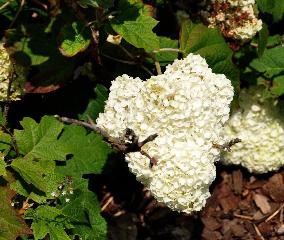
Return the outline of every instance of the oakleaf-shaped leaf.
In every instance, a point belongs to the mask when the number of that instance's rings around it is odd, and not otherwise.
[[[60,172],[65,175],[76,176],[80,177],[83,174],[100,173],[108,157],[112,150],[102,139],[102,137],[94,133],[87,134],[87,132],[84,128],[77,126],[71,125],[65,127],[62,135],[59,141],[59,145],[61,141],[65,145],[68,152],[74,156],[66,162],[66,166],[62,166]]]
[[[276,75],[284,73],[284,47],[280,46],[270,49],[266,49],[261,57],[252,61],[250,65],[253,68],[259,72],[264,74],[265,77],[270,78]]]
[[[101,240],[106,239],[107,226],[105,220],[100,214],[100,205],[94,193],[88,190],[88,180],[77,178],[79,179],[74,179],[73,185],[74,189],[74,195],[69,203],[64,203],[62,206],[62,211],[72,224],[73,224],[74,228],[72,231],[73,233],[79,235],[83,239]]]
[[[56,190],[58,185],[63,181],[64,177],[64,176],[59,174],[55,174],[55,163],[54,161],[46,160],[41,160],[22,158],[18,158],[13,161],[11,165],[21,176],[28,184],[32,184],[37,188],[45,193],[50,193],[55,190]]]
[[[64,125],[53,117],[48,116],[44,116],[41,120],[39,124],[31,118],[24,118],[21,122],[22,127],[23,125],[23,130],[15,130],[15,135],[18,146],[21,154],[25,155],[24,158],[32,159],[36,159],[53,160],[65,160],[65,156],[69,153],[65,149],[65,145],[63,144],[60,145],[57,139],[62,130]]]
[[[11,205],[11,200],[14,195],[14,193],[7,187],[0,187],[0,240],[14,240],[18,237],[26,235],[32,234],[32,232],[25,223],[23,219]]]
[[[159,39],[157,35],[151,30],[157,25],[158,21],[149,16],[142,14],[135,19],[131,20],[120,21],[120,22],[112,24],[112,28],[120,35],[129,43],[138,48],[142,48],[149,52],[159,49]]]
[[[70,26],[70,24],[66,25],[63,27],[59,36],[59,40],[60,44],[59,49],[63,56],[71,57],[74,56],[80,52],[86,50],[90,43],[91,36],[90,31],[90,29],[79,22],[73,22]]]
[[[224,39],[221,35],[216,29],[212,29],[205,26],[201,24],[195,24],[188,20],[183,23],[180,34],[180,48],[186,57],[190,53],[195,53],[200,55],[205,58],[208,64],[214,73],[221,73],[226,75],[232,82],[232,83],[237,91],[239,87],[239,73],[237,69],[234,65],[232,61],[232,51],[228,46]]]
[[[39,239],[43,239],[47,234],[49,234],[50,240],[71,240],[71,239],[64,230],[67,229],[73,228],[73,227],[68,220],[64,215],[61,210],[54,207],[49,206],[45,205],[40,206],[34,210],[30,210],[26,213],[25,218],[27,219],[31,219],[33,220],[32,227],[35,240]]]

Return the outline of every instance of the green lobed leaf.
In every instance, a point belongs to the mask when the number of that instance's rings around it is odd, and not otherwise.
[[[148,15],[147,14],[140,5],[136,4],[131,4],[126,1],[121,1],[120,7],[121,13],[119,17],[115,19],[111,25],[114,30],[119,34],[129,43],[138,48],[142,48],[149,52],[159,49],[159,39],[157,35],[151,30],[157,25],[158,21]]]
[[[36,188],[32,185],[28,184],[21,179],[15,181],[10,184],[10,188],[19,194],[25,197],[30,197],[28,198],[38,203],[43,204],[41,203],[46,203],[47,199],[48,199],[45,193],[42,192]],[[52,198],[54,197],[49,197],[49,199]]]
[[[180,50],[183,51],[183,55],[186,56],[190,53],[198,54],[205,58],[208,64],[212,69],[214,73],[221,73],[226,75],[232,82],[237,92],[239,88],[239,72],[235,66],[232,61],[232,50],[228,46],[224,39],[221,35],[216,29],[212,29],[205,26],[201,24],[195,24],[188,20],[183,23],[180,34]]]
[[[25,158],[33,159],[56,160],[65,160],[65,157],[68,153],[65,148],[65,144],[58,142],[57,139],[62,131],[64,125],[53,117],[49,116],[44,116],[41,120],[39,124],[34,120],[26,117],[20,122],[24,130],[15,130],[14,134],[21,154],[25,155]]]
[[[284,47],[280,46],[270,49],[266,49],[263,54],[262,57],[253,60],[250,65],[251,67],[259,72],[264,74],[265,77],[270,78],[271,78],[276,75],[283,73],[284,69]]]
[[[271,14],[273,18],[273,22],[277,22],[281,20],[283,16],[284,12],[284,1],[280,0],[257,0],[257,5],[261,12]]]
[[[59,49],[63,56],[71,57],[74,56],[80,52],[82,52],[87,49],[91,41],[90,39],[91,39],[90,29],[80,22],[73,22],[72,24],[68,24],[63,27],[59,35]]]
[[[89,117],[92,119],[97,119],[99,113],[104,111],[105,101],[107,100],[108,96],[108,89],[104,86],[102,84],[98,84],[95,89],[96,98],[95,99],[91,99],[86,109],[83,114],[80,114],[79,117],[82,120],[87,121]]]
[[[65,175],[75,176],[80,177],[82,174],[101,173],[103,167],[108,157],[112,150],[102,139],[100,135],[93,133],[87,134],[87,131],[83,128],[78,126],[70,125],[64,128],[64,131],[59,141],[66,145],[66,149],[69,153],[73,155],[71,159],[66,162],[66,166],[62,166],[60,172]]]
[[[25,218],[27,219],[31,219],[33,220],[32,227],[35,240],[45,238],[46,235],[49,234],[49,239],[52,240],[68,240],[72,239],[66,234],[65,229],[69,229],[73,228],[73,227],[68,220],[64,215],[61,210],[54,207],[49,206],[45,205],[41,205],[34,210],[31,209],[26,213]]]
[[[14,195],[14,193],[8,188],[10,187],[5,187],[1,186],[0,189],[0,210],[1,208],[0,215],[0,240],[14,240],[18,237],[25,235],[31,234],[32,232],[31,231],[25,223],[23,219],[18,213],[11,205],[11,200]]]
[[[20,174],[23,179],[29,184],[32,184],[37,188],[47,194],[51,194],[51,192],[55,189],[57,189],[58,185],[63,181],[64,177],[63,175],[59,174],[55,174],[55,163],[54,161],[46,160],[42,160],[22,158],[17,158],[12,162],[11,167]]]
[[[71,201],[62,205],[62,211],[66,217],[67,217],[74,227],[72,231],[74,234],[79,235],[83,239],[101,240],[106,239],[107,227],[106,222],[100,214],[100,205],[96,197],[95,193],[88,190],[88,181],[84,179],[78,178],[74,180],[74,194],[72,197]]]

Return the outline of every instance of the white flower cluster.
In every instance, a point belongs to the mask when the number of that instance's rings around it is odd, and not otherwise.
[[[259,89],[252,88],[242,90],[240,94],[240,109],[231,116],[225,128],[225,135],[229,138],[239,138],[243,141],[232,146],[232,151],[224,154],[223,164],[237,164],[243,166],[253,173],[264,173],[278,169],[284,165],[284,128],[283,115],[281,119],[280,109],[276,105],[276,101],[271,99],[265,100],[261,97],[261,93]]]
[[[141,149],[157,160],[157,164],[150,168],[150,159],[139,152],[132,152],[126,155],[126,160],[130,169],[143,184],[149,189],[157,200],[164,203],[173,210],[189,213],[201,210],[210,194],[209,187],[215,177],[215,169],[214,162],[220,159],[220,151],[212,146],[213,142],[223,143],[220,134],[224,123],[228,120],[230,110],[229,106],[233,96],[233,88],[229,80],[223,74],[214,74],[203,58],[198,55],[189,54],[184,60],[175,60],[173,64],[168,66],[164,74],[152,77],[146,81],[124,75],[116,78],[112,83],[108,100],[107,100],[104,112],[100,114],[96,124],[105,130],[113,137],[123,136],[125,129],[130,127],[139,137],[140,141],[157,132],[158,136],[154,141],[148,142]]]
[[[255,0],[211,0],[211,9],[207,12],[203,12],[203,16],[206,16],[209,26],[213,28],[218,27],[225,37],[232,38],[243,40],[248,40],[253,38],[257,32],[262,29],[262,21],[256,17],[254,12]]]
[[[5,48],[3,43],[0,43],[0,101],[6,100],[7,98],[7,94],[10,82],[13,72],[17,73],[15,74],[14,74],[10,89],[10,100],[18,100],[19,98],[22,94],[22,87],[23,83],[25,80],[25,72],[23,68],[23,67],[17,65],[12,62],[6,48]]]

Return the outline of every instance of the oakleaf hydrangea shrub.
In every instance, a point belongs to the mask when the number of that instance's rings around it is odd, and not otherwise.
[[[23,67],[18,65],[12,61],[6,48],[5,48],[3,43],[0,43],[0,101],[7,100],[8,93],[9,91],[9,100],[19,100],[21,95],[23,94],[23,84],[25,81],[25,75],[26,75],[25,71]]]
[[[210,28],[218,27],[225,37],[237,39],[242,40],[249,40],[253,38],[256,34],[256,33],[262,29],[262,21],[255,16],[255,11],[256,7],[255,4],[255,0],[211,0],[207,7],[207,11],[202,11],[202,15],[205,20]]]
[[[240,108],[231,116],[224,129],[225,135],[229,138],[239,138],[243,141],[232,146],[231,152],[225,152],[222,161],[225,164],[232,164],[241,165],[253,173],[265,173],[269,171],[277,170],[284,165],[284,126],[283,117],[277,104],[277,100],[271,99],[264,99],[261,94],[261,89],[255,88],[251,88],[249,89],[243,89],[240,94]]]
[[[155,133],[159,136],[141,148],[157,161],[157,165],[150,166],[150,159],[139,152],[133,152],[126,154],[126,160],[130,169],[136,176],[152,193],[155,198],[173,210],[189,213],[201,210],[210,194],[209,188],[216,175],[214,163],[219,160],[220,150],[214,147],[212,143],[223,143],[222,128],[229,117],[230,107],[234,92],[230,81],[222,74],[215,74],[208,66],[204,58],[198,55],[190,54],[183,60],[175,60],[172,65],[168,65],[164,74],[152,77],[145,82],[138,78],[133,78],[125,74],[116,78],[112,83],[109,96],[103,113],[100,114],[96,123],[113,137],[119,137],[123,136],[125,129],[130,128],[139,136],[140,141]]]

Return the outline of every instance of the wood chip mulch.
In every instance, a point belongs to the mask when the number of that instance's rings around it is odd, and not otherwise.
[[[102,212],[108,222],[109,240],[163,240],[228,240],[232,239],[245,240],[284,240],[284,170],[273,173],[261,175],[256,175],[250,174],[241,168],[229,169],[222,167],[217,172],[217,178],[211,189],[212,195],[203,211],[190,216],[188,215],[171,211],[166,206],[159,204],[143,186],[137,183],[134,176],[125,172],[125,174],[118,177],[119,181],[115,178],[113,189],[123,196],[128,196],[127,198],[123,197],[117,198],[112,190],[109,192],[110,186],[106,186],[101,200]],[[127,183],[129,187],[124,188]],[[120,182],[123,185],[116,185]]]
[[[283,219],[284,197],[284,171],[266,176],[262,175],[256,176],[246,173],[242,170],[235,170],[233,171],[224,171],[220,173],[222,180],[215,187],[213,191],[212,196],[209,200],[202,214],[201,219],[204,225],[202,233],[202,239],[207,240],[215,240],[220,239],[227,240],[231,239],[250,240],[262,240],[266,239],[273,240],[279,240],[284,239],[284,226]]]

